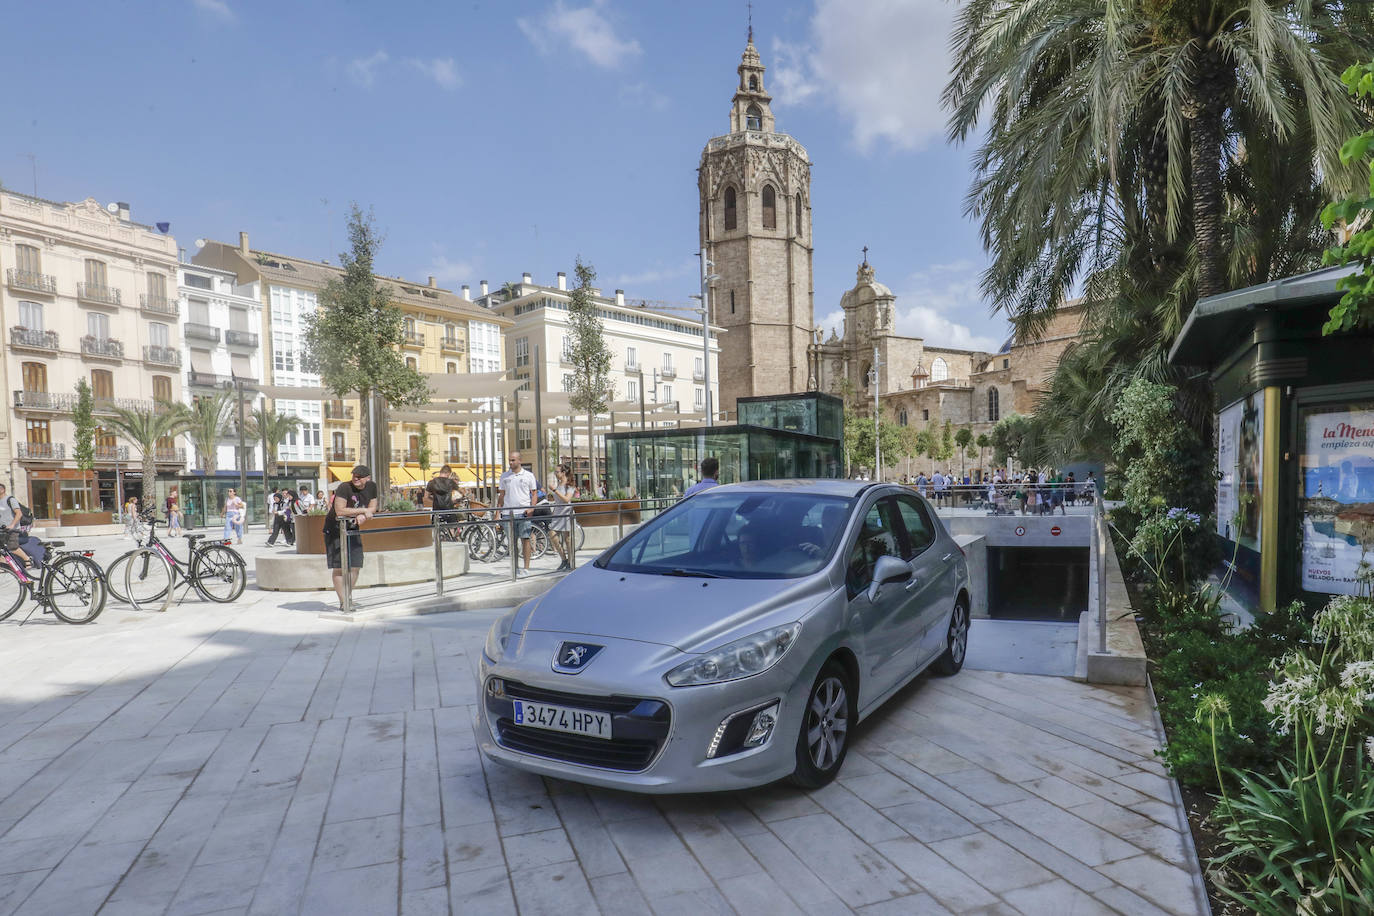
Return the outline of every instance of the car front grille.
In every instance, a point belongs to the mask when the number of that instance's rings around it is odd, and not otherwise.
[[[565,762],[627,772],[640,772],[650,765],[667,738],[671,723],[670,707],[660,700],[621,696],[595,696],[541,688],[505,680],[503,696],[496,696],[488,689],[485,699],[491,718],[496,724],[500,744],[510,750]],[[512,698],[611,713],[613,738],[609,740],[517,725],[513,721]]]

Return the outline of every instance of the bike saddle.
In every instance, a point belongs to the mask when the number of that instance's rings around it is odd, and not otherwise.
[[[186,539],[188,544],[193,546],[198,541],[207,537],[203,534],[193,534],[187,535]]]
[[[50,540],[45,542],[45,546],[52,548],[59,548],[65,546],[65,541],[59,540]]]

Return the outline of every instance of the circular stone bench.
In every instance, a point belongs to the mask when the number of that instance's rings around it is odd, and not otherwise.
[[[256,584],[259,589],[278,591],[332,590],[332,574],[323,555],[285,553],[258,557],[255,562]],[[366,553],[356,587],[387,586],[433,582],[435,575],[435,550],[429,547]],[[469,563],[465,543],[454,542],[442,544],[444,577],[447,580],[468,573]]]

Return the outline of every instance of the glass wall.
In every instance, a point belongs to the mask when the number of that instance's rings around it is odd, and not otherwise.
[[[718,480],[723,484],[751,480],[841,476],[842,456],[840,442],[781,430],[749,426],[721,427],[608,434],[609,494],[624,489],[625,495],[652,498],[668,498],[680,495],[699,478],[698,463],[711,455],[720,461]]]
[[[841,440],[843,427],[843,402],[839,398],[817,392],[799,394],[738,399],[739,425],[758,426]]]

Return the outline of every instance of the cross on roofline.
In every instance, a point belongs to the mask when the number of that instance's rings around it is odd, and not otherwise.
[[[863,266],[868,266],[867,254],[868,250],[868,246],[864,246],[862,250],[863,252]]]

